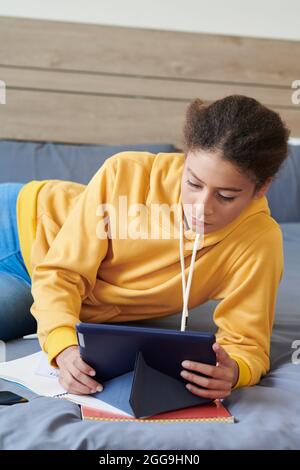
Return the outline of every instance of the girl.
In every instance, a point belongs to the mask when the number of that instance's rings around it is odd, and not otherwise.
[[[214,350],[217,356],[217,366],[212,366],[184,360],[182,375],[187,381],[189,390],[196,395],[214,399],[227,397],[233,388],[256,384],[269,368],[270,339],[275,309],[277,289],[283,273],[283,247],[280,227],[271,216],[265,193],[288,153],[288,131],[278,114],[251,98],[239,95],[231,95],[207,105],[196,99],[188,106],[183,135],[183,153],[121,152],[106,160],[87,185],[57,180],[32,181],[24,185],[2,185],[1,258],[1,337],[5,340],[34,331],[35,325],[29,311],[31,292],[34,300],[30,309],[37,322],[39,341],[51,364],[60,368],[60,383],[71,393],[93,393],[103,387],[93,379],[95,372],[80,359],[75,330],[77,321],[94,322],[123,322],[171,315],[183,309],[183,330],[188,306],[192,308],[211,299],[221,300],[215,309],[214,320],[218,328]]]

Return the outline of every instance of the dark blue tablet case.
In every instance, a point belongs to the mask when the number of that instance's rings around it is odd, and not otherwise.
[[[96,370],[96,380],[104,385],[103,392],[96,394],[100,399],[131,413],[138,418],[150,416],[164,412],[209,402],[211,399],[196,396],[186,389],[185,385],[187,381],[180,376],[180,372],[183,368],[180,363],[185,359],[215,365],[217,360],[212,346],[215,341],[215,335],[208,333],[187,331],[183,332],[174,330],[111,324],[80,323],[76,326],[81,356],[83,360]],[[126,410],[120,403],[120,394],[117,390],[118,384],[122,389],[123,398],[127,403]]]

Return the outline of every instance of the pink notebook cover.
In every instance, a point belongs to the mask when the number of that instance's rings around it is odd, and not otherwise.
[[[149,422],[217,422],[234,423],[234,418],[231,414],[219,400],[213,402],[208,404],[195,406],[178,410],[162,413],[146,418],[137,418],[91,408],[84,405],[81,406],[82,419],[85,420],[108,421],[126,421]]]

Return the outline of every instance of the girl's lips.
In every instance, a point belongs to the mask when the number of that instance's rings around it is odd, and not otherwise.
[[[193,224],[201,223],[201,221],[193,217],[192,216],[192,220]],[[213,225],[211,224],[204,222],[204,225]]]

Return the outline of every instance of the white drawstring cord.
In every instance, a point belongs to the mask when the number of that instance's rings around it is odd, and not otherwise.
[[[183,307],[181,321],[181,331],[185,331],[186,323],[188,316],[188,305],[189,295],[193,274],[197,248],[199,239],[201,235],[197,233],[194,243],[192,257],[190,266],[188,274],[188,281],[186,287],[185,273],[185,269],[183,249],[183,220],[180,223],[180,253],[181,269],[182,281],[183,303]]]

